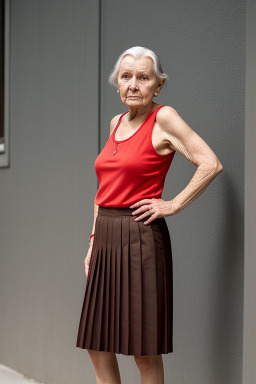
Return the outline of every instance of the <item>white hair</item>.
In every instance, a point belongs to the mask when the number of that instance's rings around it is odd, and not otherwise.
[[[164,73],[163,72],[161,64],[158,58],[153,51],[147,48],[139,46],[135,46],[128,49],[121,54],[117,60],[111,73],[109,76],[108,81],[112,86],[118,87],[117,79],[118,71],[119,73],[120,63],[121,61],[124,56],[129,54],[135,57],[135,58],[146,57],[150,57],[153,61],[153,67],[156,78],[160,80],[162,79],[166,79],[165,84],[168,79],[168,75]]]

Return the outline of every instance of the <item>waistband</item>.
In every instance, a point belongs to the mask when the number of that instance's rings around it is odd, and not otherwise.
[[[131,216],[133,211],[134,211],[139,208],[120,207],[107,207],[99,206],[98,209],[98,215],[111,216]],[[133,216],[136,217],[137,215]]]

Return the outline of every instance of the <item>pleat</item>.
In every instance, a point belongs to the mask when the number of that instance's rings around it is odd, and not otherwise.
[[[135,221],[132,215],[112,214],[97,215],[94,242],[79,326],[76,346],[83,348],[106,351],[128,355],[151,355],[172,352],[173,306],[173,285],[171,245],[168,228],[164,219],[156,219],[149,225],[145,225],[143,221]]]
[[[130,336],[129,331],[130,331],[129,326],[130,300],[130,288],[129,279],[130,275],[129,252],[129,245],[130,239],[129,222],[130,218],[125,216],[121,217],[121,243],[118,248],[118,254],[120,274],[120,329],[119,342],[120,348],[125,354],[129,355],[129,340]]]
[[[102,233],[103,227],[100,220],[96,221],[95,231],[98,234],[95,237],[94,242],[89,269],[85,291],[84,301],[81,316],[78,335],[77,342],[77,346],[88,349],[97,347],[97,338],[98,326],[94,327],[94,323],[96,308],[96,301],[98,298],[99,275],[100,271],[102,255],[102,249],[98,247],[97,241],[102,238]]]
[[[110,274],[109,297],[109,351],[113,353],[116,349],[115,344],[115,330],[119,323],[119,307],[120,303],[116,299],[117,294],[116,281],[117,280],[116,269],[116,220],[112,218],[112,240],[110,260]]]
[[[91,282],[92,287],[91,294],[91,299],[88,312],[88,317],[87,322],[88,326],[86,330],[84,342],[85,344],[83,345],[87,346],[87,345],[92,348],[99,348],[95,344],[97,340],[95,340],[97,336],[97,335],[93,329],[94,325],[95,326],[94,322],[95,316],[95,311],[97,308],[96,304],[96,300],[98,300],[98,296],[99,275],[101,264],[101,258],[102,260],[101,254],[101,250],[99,250],[97,260],[96,258],[95,264],[94,275]],[[93,332],[94,331],[95,338],[92,338]],[[97,332],[97,328],[96,326],[96,330]]]
[[[171,240],[169,232],[167,225],[165,221],[163,221],[163,228],[162,232],[165,240],[164,241],[166,245],[165,250],[165,265],[166,285],[166,289],[168,293],[166,301],[166,309],[167,317],[166,315],[167,329],[167,337],[166,335],[167,343],[167,351],[173,351],[173,272],[172,255],[172,251]]]
[[[104,291],[104,289],[106,272],[105,263],[106,265],[107,249],[107,237],[108,227],[107,223],[109,218],[103,217],[101,219],[101,233],[103,245],[101,249],[100,256],[98,263],[98,267],[97,282],[94,288],[96,293],[95,302],[97,304],[94,309],[93,329],[92,330],[93,337],[91,345],[92,345],[92,349],[101,350],[101,342],[102,324],[105,319],[103,320]],[[106,220],[106,224],[104,223]]]
[[[163,221],[159,219],[158,225],[152,224],[152,230],[154,238],[157,257],[156,260],[156,269],[157,291],[157,302],[158,306],[157,311],[157,319],[158,323],[157,332],[157,350],[165,353],[168,349],[167,343],[168,333],[168,316],[167,309],[170,291],[167,285],[168,278],[167,274],[166,255],[167,255],[166,251],[169,251],[162,245],[167,243],[164,241],[163,232]]]
[[[90,312],[90,307],[93,299],[92,294],[93,279],[89,279],[92,273],[93,267],[93,260],[97,260],[97,256],[99,251],[97,247],[94,247],[91,257],[92,264],[90,263],[88,274],[85,291],[83,304],[78,333],[76,346],[79,347],[83,348],[85,347],[84,340],[84,336],[86,333],[89,326],[90,328],[90,322],[88,319],[88,312]]]
[[[120,353],[120,349],[121,329],[120,325],[122,320],[121,317],[121,286],[122,282],[121,267],[121,248],[120,243],[122,234],[121,217],[117,217],[114,221],[113,226],[113,232],[114,236],[113,239],[114,245],[115,271],[115,275],[113,275],[115,283],[114,288],[115,293],[113,299],[115,304],[114,315],[114,340],[113,342],[114,346],[114,350],[118,353]]]
[[[129,296],[129,353],[134,350],[137,355],[141,355],[142,325],[142,261],[141,239],[139,227],[140,223],[136,222],[133,218],[128,217],[128,220],[125,220],[125,225],[128,225],[129,237],[129,255],[128,257],[129,265],[128,288]]]
[[[141,278],[143,297],[142,307],[143,319],[142,350],[142,354],[156,354],[157,352],[156,345],[157,347],[157,299],[156,264],[156,253],[154,241],[154,237],[152,235],[152,229],[150,225],[146,226],[140,221],[139,225],[141,241],[142,259],[142,280]]]
[[[109,296],[111,273],[111,269],[112,247],[112,228],[113,218],[109,217],[107,221],[106,227],[107,231],[106,245],[105,260],[103,291],[103,304],[102,302],[103,309],[101,319],[101,348],[105,350],[109,350],[109,334],[110,312],[109,306],[110,304],[110,294]]]

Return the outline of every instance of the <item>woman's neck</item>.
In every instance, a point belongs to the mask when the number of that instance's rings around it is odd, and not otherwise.
[[[147,115],[153,111],[155,103],[152,101],[149,105],[140,107],[141,106],[135,107],[128,107],[129,112],[126,115],[127,122],[138,123],[138,121],[143,121]]]

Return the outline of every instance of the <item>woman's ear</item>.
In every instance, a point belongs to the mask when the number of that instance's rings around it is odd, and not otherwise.
[[[158,93],[159,95],[159,93],[162,88],[164,84],[166,79],[162,79],[160,83],[159,83],[157,88],[156,91]]]
[[[159,92],[160,91],[164,84],[166,80],[167,79],[162,79],[161,83],[160,84],[161,88],[160,86]]]

